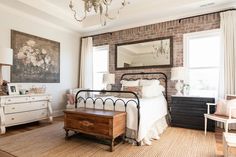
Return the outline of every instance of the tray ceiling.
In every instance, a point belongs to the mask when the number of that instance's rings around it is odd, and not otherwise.
[[[100,33],[104,32],[111,31],[144,25],[176,19],[216,11],[232,8],[236,7],[236,0],[129,0],[130,4],[125,7],[121,12],[119,18],[109,21],[108,22],[107,26],[101,26],[98,15],[93,12],[81,23],[76,22],[73,17],[72,13],[68,7],[70,0],[15,0],[1,0],[0,5],[6,6],[28,14],[49,22],[61,27],[87,35],[89,34]],[[112,12],[116,11],[118,6],[120,6],[121,0],[113,0],[110,10]],[[83,4],[82,0],[74,0],[78,5],[77,9],[82,13],[83,9]]]

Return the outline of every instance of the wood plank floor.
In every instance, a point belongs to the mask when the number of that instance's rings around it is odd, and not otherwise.
[[[34,123],[13,127],[7,128],[7,133],[0,136],[0,148],[15,155],[24,157],[27,156],[138,156],[143,157],[145,156],[150,157],[155,156],[162,157],[201,157],[222,156],[222,145],[221,130],[217,130],[216,134],[210,132],[205,138],[203,131],[192,130],[188,129],[178,128],[173,128],[169,127],[163,134],[160,140],[154,141],[152,146],[147,146],[137,147],[127,143],[118,145],[115,152],[111,153],[107,151],[109,148],[108,146],[104,145],[76,136],[67,141],[64,140],[64,132],[62,128],[63,126],[62,122],[63,118],[59,117],[54,119],[54,123],[50,124],[44,121],[38,123]]]

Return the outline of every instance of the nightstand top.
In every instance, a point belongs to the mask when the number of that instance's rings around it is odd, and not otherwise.
[[[206,96],[192,95],[171,95],[171,97],[181,97],[186,98],[184,97],[189,98],[214,98],[214,96]]]

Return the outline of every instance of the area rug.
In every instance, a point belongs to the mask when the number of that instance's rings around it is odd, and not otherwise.
[[[68,140],[65,140],[65,133],[63,127],[63,122],[59,122],[48,126],[29,131],[6,137],[0,138],[0,149],[19,157],[102,157],[106,156],[131,157],[135,156],[136,157],[181,157],[211,157],[215,156],[215,138],[214,133],[209,133],[205,137],[203,131],[192,130],[179,128],[174,128],[170,127],[166,130],[158,141],[153,141],[152,146],[140,146],[140,147],[127,143],[121,144],[116,147],[114,152],[109,152],[109,147],[105,145],[86,139],[82,138],[78,135]]]
[[[5,151],[1,150],[0,151],[0,157],[17,157]]]

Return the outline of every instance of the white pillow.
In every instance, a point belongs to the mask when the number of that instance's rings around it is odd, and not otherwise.
[[[120,83],[122,84],[122,86],[121,90],[123,90],[123,86],[129,87],[132,86],[139,86],[139,80],[131,81],[126,80],[122,80]]]
[[[231,107],[235,108],[231,110],[232,114],[231,112],[232,117],[236,118],[236,108],[235,110],[236,104],[236,99],[231,99],[233,100],[228,100],[227,103],[227,108],[226,115],[229,116],[229,112],[230,108]]]
[[[145,98],[157,97],[161,95],[163,95],[163,91],[165,91],[165,88],[161,85],[155,86],[157,85],[149,85],[147,86],[142,86],[142,97]]]
[[[160,85],[160,81],[158,80],[140,80],[139,83],[140,86],[144,86],[155,85],[157,86]]]
[[[217,115],[228,116],[229,116],[229,113],[230,107],[234,107],[235,109],[236,105],[236,99],[231,99],[233,100],[220,100],[217,102],[217,106],[215,114]],[[236,110],[234,109],[230,110],[233,112],[231,114],[233,118],[236,118]]]

